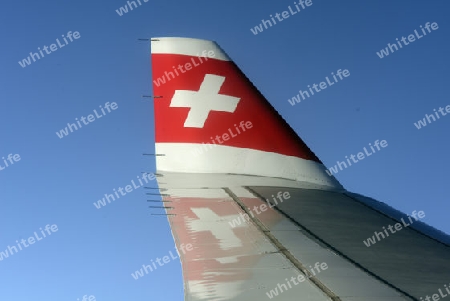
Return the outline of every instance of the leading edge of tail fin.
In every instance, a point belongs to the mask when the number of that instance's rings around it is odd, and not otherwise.
[[[188,38],[151,38],[151,52],[155,116],[155,131],[156,153],[162,155],[156,157],[157,170],[162,171],[200,173],[226,173],[276,177],[330,186],[334,188],[343,188],[337,180],[326,173],[326,168],[322,163],[220,47],[213,41]]]

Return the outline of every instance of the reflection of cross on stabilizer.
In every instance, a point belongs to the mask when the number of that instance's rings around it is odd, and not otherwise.
[[[192,210],[198,219],[191,220],[187,222],[188,228],[196,232],[203,231],[207,231],[211,232],[213,236],[217,239],[222,250],[226,250],[242,246],[242,242],[236,235],[231,227],[229,227],[228,222],[233,220],[239,217],[239,215],[219,216],[215,213],[209,208],[192,208]],[[216,227],[212,228],[204,222],[210,220],[215,220]]]

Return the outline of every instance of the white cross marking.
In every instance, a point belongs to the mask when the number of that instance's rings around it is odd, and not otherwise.
[[[226,250],[242,246],[242,241],[236,235],[231,227],[228,222],[241,218],[238,214],[221,217],[219,216],[209,208],[190,208],[199,219],[188,221],[187,226],[192,230],[196,232],[207,231],[211,232],[215,238],[219,241],[220,248],[223,250]],[[243,227],[247,226],[245,222],[237,226],[239,227]],[[214,221],[214,223],[205,223],[209,221]]]
[[[176,90],[171,101],[170,107],[189,107],[190,109],[184,124],[184,127],[188,127],[203,128],[210,111],[220,111],[234,113],[240,98],[227,95],[218,94],[220,89],[225,80],[225,77],[211,74],[206,74],[202,83],[198,91],[182,90]]]

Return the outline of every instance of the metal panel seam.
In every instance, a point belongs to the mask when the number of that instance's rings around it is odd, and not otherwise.
[[[310,230],[292,218],[286,213],[276,206],[273,209],[277,211],[300,228],[306,234],[313,239],[318,243],[330,249],[338,255],[342,257],[347,260],[358,268],[359,268],[381,282],[414,301],[420,301],[409,294],[371,271],[349,257],[331,245],[315,234]],[[257,197],[263,201],[266,199],[249,187],[246,186],[245,188],[252,193]]]
[[[292,255],[287,248],[285,248],[265,226],[256,218],[251,216],[249,211],[236,195],[228,188],[223,188],[225,192],[229,194],[229,195],[244,212],[246,212],[257,228],[259,228],[261,231],[272,244],[302,273],[320,290],[329,298],[334,301],[342,301],[339,297],[314,276],[310,274],[303,264]]]
[[[348,197],[355,202],[356,202],[380,214],[394,221],[394,222],[401,223],[395,217],[391,216],[386,213],[371,206],[344,192],[342,194]],[[450,247],[450,245],[431,236],[425,233],[424,233],[417,229],[413,227],[406,228],[428,238],[445,246],[446,247]]]

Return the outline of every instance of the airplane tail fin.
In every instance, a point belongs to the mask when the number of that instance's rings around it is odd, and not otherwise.
[[[155,97],[155,132],[156,152],[164,155],[156,157],[157,169],[161,171],[208,173],[229,173],[276,177],[342,188],[338,181],[332,176],[328,175],[323,164],[221,48],[213,41],[185,38],[153,38],[151,44],[153,87]]]

